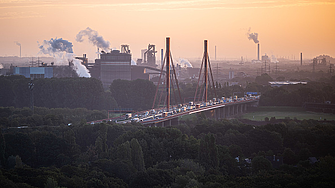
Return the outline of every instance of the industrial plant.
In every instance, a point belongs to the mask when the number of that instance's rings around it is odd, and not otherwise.
[[[76,42],[83,42],[86,36],[89,42],[96,45],[98,57],[89,61],[86,55],[76,56],[73,52],[72,43],[62,38],[58,38],[46,40],[41,44],[39,44],[40,54],[45,54],[52,57],[32,58],[21,58],[21,43],[16,43],[20,48],[20,57],[0,57],[0,75],[22,75],[28,78],[32,78],[36,79],[41,78],[82,77],[90,77],[95,78],[101,81],[104,88],[108,89],[114,80],[133,80],[140,79],[151,80],[154,84],[158,85],[158,78],[164,68],[159,66],[163,60],[163,49],[160,50],[160,61],[157,57],[157,49],[155,44],[149,43],[146,48],[141,50],[141,57],[135,60],[128,44],[122,44],[119,49],[110,49],[110,42],[106,41],[95,31],[90,28],[86,28],[78,33],[76,37]],[[286,81],[290,79],[301,79],[302,76],[297,74],[285,74],[286,70],[294,71],[327,72],[332,73],[335,60],[329,56],[323,55],[308,60],[303,58],[303,53],[299,53],[300,59],[282,57],[278,57],[261,53],[260,44],[258,37],[258,33],[251,33],[249,28],[247,35],[249,40],[254,42],[256,51],[255,58],[248,59],[248,58],[241,56],[241,60],[216,60],[216,45],[215,48],[215,60],[212,61],[213,76],[218,84],[230,86],[233,85],[245,85],[256,77],[265,73],[269,75],[273,78],[288,79],[286,80],[274,80],[277,81]],[[176,61],[172,57],[171,61],[175,61],[175,65],[176,76],[181,82],[188,83],[196,83],[199,77],[198,74],[201,69],[201,60],[192,60],[192,63],[186,59],[180,58]],[[312,78],[302,78],[307,80]]]

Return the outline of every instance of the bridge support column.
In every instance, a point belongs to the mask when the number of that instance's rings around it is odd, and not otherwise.
[[[220,117],[221,112],[220,114],[221,108],[217,108],[216,110],[215,108],[215,119],[217,120],[221,119],[221,115]]]
[[[230,117],[231,115],[232,108],[233,107],[229,106],[228,107],[227,117]]]
[[[222,119],[226,118],[226,113],[225,110],[226,112],[226,107],[222,107]]]
[[[179,125],[179,118],[177,117],[175,118],[170,120],[170,126],[173,125]]]

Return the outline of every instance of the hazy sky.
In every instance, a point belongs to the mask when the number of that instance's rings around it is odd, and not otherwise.
[[[208,39],[210,57],[214,60],[214,46],[217,46],[217,59],[245,57],[250,60],[256,58],[256,45],[253,41],[248,39],[247,34],[249,27],[252,33],[258,33],[262,54],[274,55],[278,57],[287,56],[298,58],[301,51],[308,58],[323,54],[327,54],[335,57],[335,0],[275,0],[269,1],[239,0],[117,0],[5,0],[0,0],[0,56],[19,56],[19,47],[15,42],[22,43],[22,56],[38,56],[38,43],[54,38],[60,38],[73,42],[73,51],[78,56],[86,53],[91,61],[96,57],[95,52],[97,48],[90,43],[84,38],[84,42],[76,42],[76,34],[88,27],[96,31],[106,40],[110,42],[110,47],[119,49],[121,44],[129,44],[133,55],[133,59],[140,57],[140,50],[146,48],[148,44],[155,44],[158,51],[165,46],[165,40],[167,36],[171,37],[171,51],[174,58],[200,58],[203,54],[203,40]]]

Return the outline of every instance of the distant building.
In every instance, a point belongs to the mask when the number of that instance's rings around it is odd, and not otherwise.
[[[27,78],[52,78],[53,76],[53,67],[12,67],[13,75],[22,75],[26,77]]]
[[[141,59],[137,59],[137,65],[147,66],[156,67],[156,55],[157,51],[155,49],[155,45],[149,44],[147,49],[142,49],[141,52]]]
[[[122,53],[121,54],[119,50],[114,50],[109,53],[104,53],[100,54],[100,59],[96,59],[95,62],[94,66],[89,68],[92,77],[99,79],[102,83],[104,88],[108,88],[114,80],[118,79],[127,80],[131,80],[131,54],[127,52],[126,53]]]
[[[141,79],[148,80],[149,80],[149,74],[147,72],[147,68],[142,66],[132,65],[131,68],[131,80]]]
[[[262,62],[271,62],[271,59],[265,54],[266,55],[262,56]]]
[[[233,79],[234,77],[234,71],[230,69],[229,74],[229,80]]]
[[[285,81],[273,81],[275,82],[270,82],[268,83],[272,86],[270,87],[279,87],[287,85],[294,85],[301,84],[305,85],[308,83],[306,82],[301,82]]]

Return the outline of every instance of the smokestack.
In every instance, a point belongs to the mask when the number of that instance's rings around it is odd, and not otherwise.
[[[257,52],[258,60],[259,62],[260,58],[260,44],[258,42],[258,46],[257,44],[258,48]]]
[[[21,57],[21,44],[19,42],[15,42],[17,46],[18,45],[20,48],[20,59]]]
[[[100,58],[99,53],[100,55],[100,51],[98,46],[97,51],[98,60]]]
[[[215,61],[216,59],[216,45],[215,47]]]
[[[300,53],[300,57],[301,67],[302,65],[302,53]]]
[[[163,65],[164,58],[163,49],[161,49],[161,65]]]

